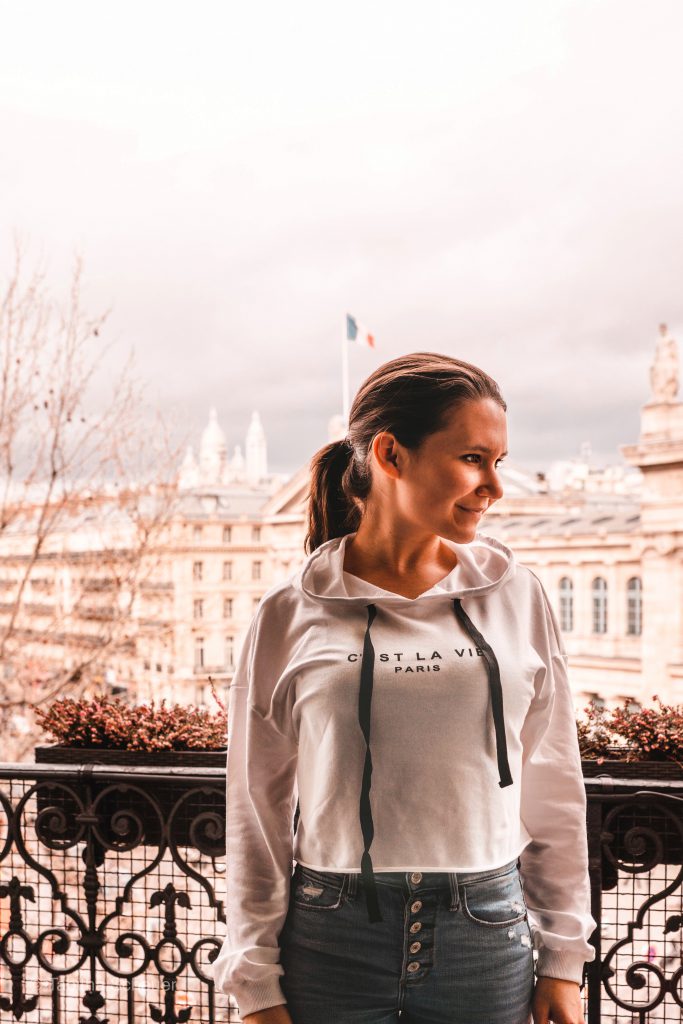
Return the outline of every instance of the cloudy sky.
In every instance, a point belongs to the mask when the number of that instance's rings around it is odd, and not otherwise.
[[[621,462],[618,445],[636,440],[659,323],[666,320],[683,350],[683,7],[679,0],[498,0],[346,1],[342,6],[313,0],[175,3],[120,0],[115,4],[41,1],[0,6],[0,271],[5,281],[17,232],[34,258],[43,260],[57,292],[64,287],[76,250],[83,254],[87,305],[92,313],[111,308],[106,330],[121,364],[131,347],[150,394],[196,440],[214,404],[231,448],[242,441],[253,408],[259,410],[267,432],[271,469],[293,471],[327,440],[327,421],[341,406],[341,339],[347,309],[376,334],[377,349],[351,348],[351,390],[378,364],[410,350],[442,351],[479,364],[498,380],[509,407],[510,463],[540,470],[591,441],[595,464]]]

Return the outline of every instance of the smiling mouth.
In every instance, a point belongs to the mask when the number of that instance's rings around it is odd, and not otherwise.
[[[459,509],[472,515],[476,515],[481,516],[486,510],[485,508],[479,509],[471,509],[465,508],[461,506],[457,506]]]

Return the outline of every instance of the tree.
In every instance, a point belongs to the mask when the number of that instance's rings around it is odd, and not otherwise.
[[[0,724],[16,758],[24,757],[35,741],[31,710],[58,695],[80,695],[103,679],[107,666],[118,659],[135,658],[153,635],[161,636],[172,627],[161,615],[147,615],[160,586],[161,554],[177,502],[177,472],[180,446],[172,447],[169,431],[160,414],[151,415],[144,402],[144,387],[134,377],[132,355],[105,389],[104,401],[96,388],[113,343],[103,341],[109,310],[96,316],[86,315],[81,302],[82,258],[76,255],[66,302],[62,306],[52,301],[40,268],[24,279],[22,246],[15,242],[14,261],[0,303]]]

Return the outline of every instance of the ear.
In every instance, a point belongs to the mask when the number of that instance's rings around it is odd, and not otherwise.
[[[375,436],[372,443],[372,448],[374,459],[378,466],[390,475],[394,477],[398,475],[399,454],[398,453],[398,443],[394,435],[387,431],[382,431]]]

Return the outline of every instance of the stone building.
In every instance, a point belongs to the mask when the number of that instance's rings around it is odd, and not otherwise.
[[[172,512],[151,549],[138,558],[138,536],[132,508],[112,486],[97,494],[84,494],[59,511],[59,520],[36,552],[36,531],[42,505],[25,506],[0,535],[0,630],[11,631],[12,645],[7,645],[0,669],[9,679],[21,659],[22,669],[55,665],[55,674],[84,666],[93,685],[136,701],[163,697],[181,702],[205,701],[209,674],[225,685],[232,673],[239,645],[262,594],[275,581],[277,568],[272,555],[272,541],[263,525],[261,507],[286,482],[286,475],[268,472],[266,436],[258,412],[254,411],[246,433],[245,457],[238,443],[229,459],[226,439],[213,408],[201,437],[198,460],[189,449],[182,464]],[[153,495],[142,499],[153,505]]]

